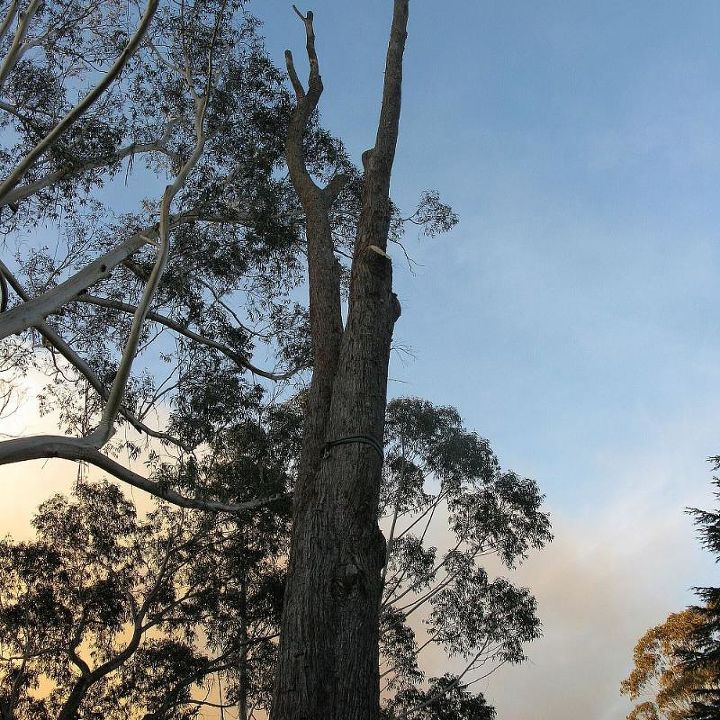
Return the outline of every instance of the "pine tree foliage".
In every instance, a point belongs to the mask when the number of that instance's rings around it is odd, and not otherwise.
[[[704,681],[695,687],[696,697],[687,716],[688,720],[720,720],[720,587],[703,587],[696,590],[704,605],[691,608],[700,616],[701,620],[686,645],[679,653],[687,670],[702,674]],[[716,556],[716,561],[720,560],[720,510],[708,511],[694,508],[689,511],[693,516],[704,548]],[[714,478],[716,500],[720,500],[720,479]],[[720,458],[713,458],[716,470],[720,465]]]

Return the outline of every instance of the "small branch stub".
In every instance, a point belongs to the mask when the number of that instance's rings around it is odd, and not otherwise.
[[[369,245],[367,249],[377,254],[390,261],[391,261],[391,257],[383,250],[379,247],[375,245]]]

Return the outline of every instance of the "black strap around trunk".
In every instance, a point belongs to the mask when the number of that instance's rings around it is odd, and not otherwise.
[[[366,435],[354,435],[332,440],[325,443],[325,455],[334,446],[359,443],[368,445],[374,449],[377,452],[381,459],[384,459],[384,453],[382,445],[373,437]]]

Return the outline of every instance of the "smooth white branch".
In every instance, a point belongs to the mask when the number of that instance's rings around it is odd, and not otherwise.
[[[0,339],[22,332],[43,322],[47,316],[57,311],[74,297],[109,276],[112,270],[153,239],[144,233],[137,233],[92,262],[63,283],[40,295],[11,309],[0,316]]]
[[[43,139],[38,142],[16,166],[9,175],[0,185],[0,207],[8,204],[7,195],[13,190],[39,157],[45,153],[64,133],[68,131],[103,94],[117,78],[128,61],[132,57],[143,38],[158,7],[159,0],[148,0],[145,11],[136,30],[121,53],[108,71],[93,89],[68,112]],[[0,87],[2,82],[2,69],[0,69]]]
[[[259,508],[286,497],[281,494],[237,504],[229,504],[198,497],[187,497],[160,483],[148,479],[138,474],[102,453],[85,440],[63,436],[46,435],[14,439],[0,442],[0,465],[39,459],[57,458],[74,461],[86,462],[108,472],[118,479],[130,485],[171,503],[176,506],[193,509],[236,514]]]

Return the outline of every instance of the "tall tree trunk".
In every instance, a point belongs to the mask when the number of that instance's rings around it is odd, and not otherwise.
[[[307,409],[304,442],[296,491],[287,587],[283,614],[272,720],[377,720],[379,713],[378,640],[381,573],[385,557],[385,542],[377,523],[389,357],[393,327],[401,309],[392,289],[392,265],[386,253],[391,210],[389,188],[399,124],[403,56],[408,16],[408,0],[395,0],[387,58],[382,105],[375,147],[364,154],[363,198],[352,263],[348,318],[344,331],[340,323],[340,290],[329,220],[329,208],[343,187],[343,178],[335,178],[321,190],[308,175],[302,152],[302,135],[322,93],[311,15],[304,16],[311,72],[307,94],[297,77],[291,55],[286,53],[289,74],[299,102],[288,133],[287,156],[291,177],[304,208],[307,222],[311,328],[315,362]]]

